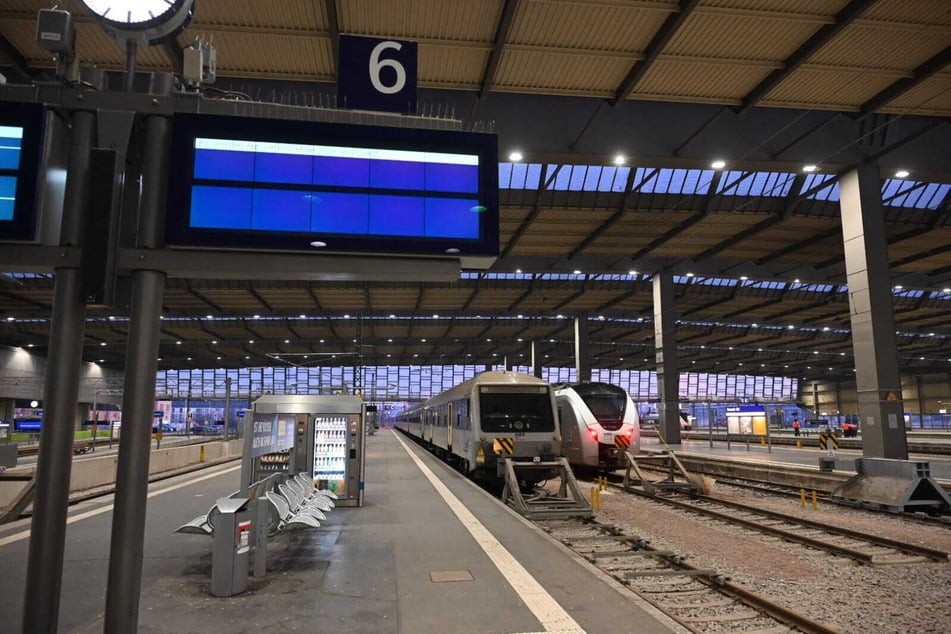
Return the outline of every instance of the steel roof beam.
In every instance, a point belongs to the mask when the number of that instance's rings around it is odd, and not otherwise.
[[[18,80],[23,83],[31,83],[32,79],[28,71],[28,65],[26,57],[14,46],[6,36],[0,33],[0,59],[6,60],[6,66],[12,70],[13,77],[7,78],[13,83],[17,82],[13,80]]]
[[[335,72],[339,74],[339,24],[336,0],[325,0],[325,8],[327,16],[327,24],[330,40],[331,38],[331,52],[333,59]]]
[[[566,259],[570,260],[578,255],[618,221],[624,214],[627,210],[629,203],[635,192],[633,185],[637,170],[630,167],[628,176],[626,180],[625,191],[621,202],[616,211],[599,226],[568,254]],[[659,170],[658,168],[654,168],[643,180],[641,184],[642,185],[655,177]]]
[[[810,57],[827,44],[870,7],[874,4],[876,0],[853,0],[835,15],[834,22],[823,26],[818,30],[784,61],[782,68],[773,71],[744,97],[738,109],[739,113],[744,113],[756,105],[762,98],[799,68]]]
[[[862,119],[873,113],[925,81],[951,63],[951,44],[939,53],[920,65],[912,71],[912,76],[900,79],[893,83],[871,98],[860,107],[857,118]]]
[[[685,22],[694,8],[700,4],[700,0],[679,0],[679,9],[669,14],[664,23],[655,34],[645,51],[642,59],[636,61],[615,92],[609,103],[613,107],[626,100],[638,83],[642,79],[670,41]]]
[[[505,0],[493,40],[492,49],[486,64],[480,84],[479,95],[480,99],[488,93],[495,76],[504,46],[520,0]]]
[[[499,258],[505,258],[512,250],[517,243],[537,217],[541,210],[541,201],[543,192],[549,188],[556,178],[558,174],[565,165],[559,165],[548,175],[548,167],[546,166],[545,170],[547,178],[544,177],[539,179],[539,185],[536,191],[536,198],[533,208],[513,234],[505,248],[501,252]]]

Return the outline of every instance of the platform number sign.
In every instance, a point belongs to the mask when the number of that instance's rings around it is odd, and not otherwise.
[[[339,35],[337,101],[338,107],[357,109],[415,114],[417,103],[417,60],[418,46],[415,42],[347,35]]]

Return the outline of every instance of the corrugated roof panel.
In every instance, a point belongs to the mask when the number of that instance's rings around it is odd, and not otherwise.
[[[903,114],[913,110],[916,114],[933,114],[943,116],[951,116],[951,73],[946,72],[936,74],[883,107],[881,111],[890,113]]]
[[[249,34],[233,32],[225,34],[215,34],[215,42],[219,71],[247,76],[272,76],[277,73],[306,80],[328,79],[333,76],[332,53],[329,39],[302,36]],[[261,51],[268,51],[268,55],[262,55]]]
[[[327,31],[327,23],[324,3],[300,2],[296,0],[270,0],[263,2],[252,0],[232,0],[228,2],[197,2],[193,29],[196,35],[201,34],[204,28],[218,26],[256,27],[273,29],[277,28],[296,31]]]
[[[468,0],[464,2],[446,2],[442,0],[388,0],[384,3],[377,0],[349,0],[337,3],[340,33],[369,34],[380,37],[386,36],[409,40],[434,39],[467,42],[491,42],[494,36],[502,6],[501,0]]]
[[[886,20],[895,22],[951,26],[951,15],[946,2],[931,0],[879,0],[862,15],[861,20]]]
[[[941,51],[947,46],[950,38],[948,31],[895,29],[883,24],[870,24],[868,25],[852,25],[810,57],[809,64],[851,66],[869,69],[911,70]]]
[[[601,3],[553,2],[549,0],[525,0],[519,4],[508,38],[508,43],[552,47],[567,47],[631,53],[636,53],[645,50],[651,39],[672,10],[676,9],[676,3],[667,1],[652,3],[628,3],[635,6],[612,5],[608,6]]]
[[[516,50],[505,48],[501,57],[493,88],[501,90],[514,89],[555,94],[573,94],[607,96],[612,95],[627,73],[633,62],[629,58],[592,54],[537,52],[522,49]]]
[[[838,68],[825,69],[809,65],[798,69],[771,91],[763,101],[763,105],[797,107],[853,110],[895,81],[894,76],[879,75],[860,68],[846,71]]]
[[[692,58],[679,60],[665,55],[652,65],[644,77],[638,84],[631,98],[664,98],[677,101],[682,100],[693,100],[734,105],[774,69],[772,64],[751,64],[746,66],[715,62],[698,62]]]
[[[702,13],[692,15],[664,49],[664,54],[738,59],[783,61],[817,30],[823,26],[815,21],[798,21],[794,19],[768,18],[761,16]]]
[[[489,53],[489,48],[434,45],[423,43],[419,44],[418,66],[418,79],[420,83],[449,88],[472,88],[480,84]]]

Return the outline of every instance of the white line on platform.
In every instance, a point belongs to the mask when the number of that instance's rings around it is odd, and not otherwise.
[[[149,492],[146,497],[150,498],[183,488],[204,480],[216,477],[237,470],[241,466],[235,466],[224,470],[202,476],[157,490]],[[113,503],[105,506],[67,517],[66,524],[70,524],[98,515],[111,511],[114,507]],[[0,547],[28,538],[30,535],[30,530],[25,530],[0,539]]]
[[[586,634],[584,630],[572,618],[515,558],[507,550],[469,510],[410,449],[399,435],[394,431],[395,436],[404,449],[464,526],[513,588],[521,599],[549,633],[556,632],[560,634]]]

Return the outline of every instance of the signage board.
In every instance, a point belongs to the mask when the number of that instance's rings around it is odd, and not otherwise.
[[[325,253],[438,256],[497,256],[499,251],[498,154],[496,135],[478,133],[189,114],[179,114],[174,117],[173,164],[168,203],[167,244],[171,246]]]
[[[254,414],[252,421],[251,457],[257,457],[265,454],[278,452],[292,448],[294,443],[294,419],[273,414]]]
[[[159,419],[164,417],[164,412],[161,410],[155,410],[153,413],[153,418]]]
[[[43,107],[37,104],[0,103],[0,240],[33,240],[35,236],[36,218],[36,195],[40,169],[40,155],[43,133]]]
[[[417,109],[417,73],[418,47],[416,42],[340,34],[338,47],[337,106],[343,108],[415,114]]]

